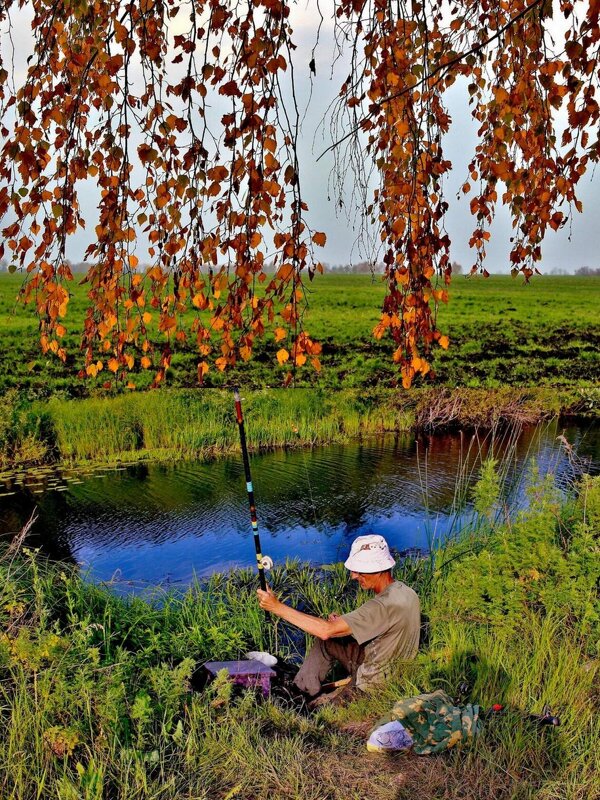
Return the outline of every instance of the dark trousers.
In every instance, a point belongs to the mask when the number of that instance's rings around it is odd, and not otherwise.
[[[294,680],[294,684],[302,691],[311,696],[317,695],[321,689],[321,684],[325,679],[334,661],[338,662],[346,669],[354,684],[356,680],[356,673],[364,658],[364,646],[359,645],[353,637],[348,636],[324,640],[316,639]]]

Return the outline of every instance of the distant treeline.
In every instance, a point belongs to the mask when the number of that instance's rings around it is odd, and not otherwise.
[[[325,273],[352,274],[383,274],[385,264],[371,261],[362,261],[357,263],[345,264],[335,264],[323,263],[323,268]],[[581,266],[572,272],[563,268],[553,268],[548,274],[555,275],[600,276],[600,267]],[[92,265],[88,262],[68,262],[73,273],[80,274],[85,274]],[[452,274],[457,275],[466,273],[462,265],[455,260],[452,264]],[[9,264],[4,258],[0,263],[0,272],[9,271]],[[273,264],[266,264],[265,272],[274,273],[277,267]],[[149,269],[151,265],[141,265],[142,270]]]

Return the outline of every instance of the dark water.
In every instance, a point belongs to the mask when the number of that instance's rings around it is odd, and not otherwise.
[[[556,436],[564,432],[554,422],[495,438],[458,434],[417,438],[411,435],[371,439],[361,443],[268,453],[251,458],[263,552],[280,563],[288,556],[319,564],[344,560],[354,536],[371,531],[383,534],[396,550],[429,549],[432,543],[455,533],[470,517],[468,501],[480,462],[491,449],[509,465],[503,493],[508,502],[522,503],[527,463],[534,457],[543,472],[553,472],[564,487],[582,468],[597,473],[600,462],[600,426],[573,426],[563,430],[576,455],[569,454]],[[115,575],[127,585],[184,584],[193,578],[234,567],[255,565],[242,465],[237,457],[207,463],[143,464],[89,474],[20,475],[0,485],[0,534],[7,536],[19,530],[36,507],[39,517],[28,542],[56,558],[80,562],[94,580],[110,580]]]

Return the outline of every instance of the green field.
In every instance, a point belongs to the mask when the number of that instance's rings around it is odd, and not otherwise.
[[[549,386],[568,387],[600,384],[600,277],[538,277],[530,284],[499,275],[489,279],[456,277],[450,288],[450,304],[439,309],[439,328],[450,336],[450,349],[434,353],[435,384],[450,387]],[[321,374],[305,368],[299,372],[295,386],[315,386],[338,389],[396,385],[397,369],[392,360],[393,344],[387,340],[376,341],[371,334],[385,290],[379,279],[356,275],[324,275],[309,285],[309,309],[304,319],[307,330],[323,344]],[[29,398],[60,394],[72,398],[107,392],[101,388],[109,376],[101,372],[97,379],[79,380],[76,373],[83,364],[78,344],[86,303],[85,288],[74,283],[65,340],[69,356],[66,366],[54,357],[41,355],[37,340],[37,321],[33,309],[14,302],[22,279],[17,275],[1,275],[0,280],[0,328],[3,346],[0,355],[0,393],[12,387],[27,391]],[[280,387],[284,372],[274,358],[278,346],[270,333],[258,347],[252,360],[224,374],[212,369],[205,378],[206,387],[224,387],[237,382],[248,388]],[[166,381],[171,387],[196,387],[196,354],[192,349],[177,349]],[[131,376],[140,389],[151,383],[151,371]],[[158,334],[154,342],[161,344]]]

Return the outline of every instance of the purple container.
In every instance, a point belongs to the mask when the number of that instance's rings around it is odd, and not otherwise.
[[[264,696],[269,696],[271,685],[271,678],[276,676],[275,671],[261,662],[254,660],[241,660],[237,661],[207,662],[203,665],[213,678],[220,670],[226,669],[233,683],[248,688],[259,688]]]

